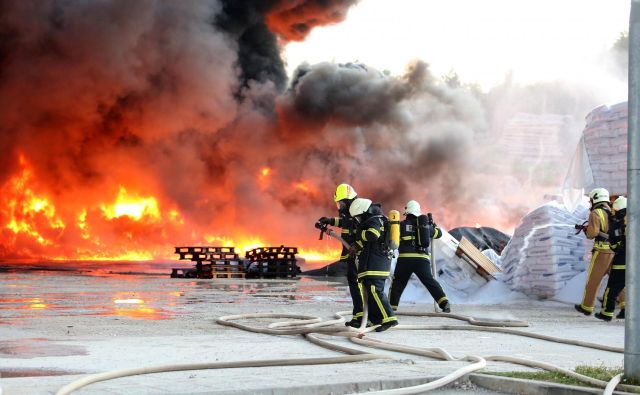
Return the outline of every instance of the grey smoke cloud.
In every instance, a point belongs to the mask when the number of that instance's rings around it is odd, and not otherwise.
[[[476,131],[485,128],[482,106],[464,90],[451,89],[432,76],[424,62],[411,63],[403,77],[390,76],[360,64],[302,65],[288,86],[278,51],[279,42],[303,38],[314,25],[339,22],[353,1],[232,1],[48,1],[0,1],[0,53],[0,189],[0,225],[8,224],[13,216],[33,224],[33,229],[52,243],[44,246],[26,234],[2,230],[0,245],[3,256],[74,256],[84,253],[118,254],[128,249],[149,251],[155,256],[170,256],[174,243],[203,243],[207,235],[235,237],[256,235],[271,243],[317,245],[313,220],[334,211],[331,199],[336,183],[351,182],[362,195],[384,203],[384,209],[402,208],[408,199],[419,199],[434,208],[443,208],[441,219],[455,225],[457,205],[472,202],[462,186],[469,165],[467,153]],[[18,214],[10,203],[10,181],[21,175],[20,155],[33,167],[28,187],[37,195],[48,197],[65,229],[52,229],[43,213]],[[161,219],[104,218],[101,207],[114,201],[121,187],[140,197],[155,196],[163,215]],[[167,213],[173,210],[180,214],[174,222]],[[85,229],[77,225],[83,209]]]

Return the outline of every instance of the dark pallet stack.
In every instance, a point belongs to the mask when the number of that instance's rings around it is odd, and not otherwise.
[[[262,247],[253,249],[246,252],[246,257],[250,262],[247,271],[247,277],[256,278],[283,278],[294,277],[301,271],[297,265],[295,256],[298,252],[297,248],[281,246],[279,247]]]
[[[179,255],[179,260],[189,260],[195,262],[195,267],[191,268],[172,268],[171,278],[203,278],[207,279],[216,278],[245,278],[245,266],[235,251],[235,247],[188,246],[190,247],[175,247],[175,253]]]

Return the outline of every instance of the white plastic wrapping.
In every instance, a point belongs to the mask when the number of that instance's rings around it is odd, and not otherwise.
[[[503,270],[503,279],[512,289],[537,298],[552,298],[570,280],[578,274],[585,270],[585,237],[583,233],[576,235],[574,225],[580,224],[588,218],[588,208],[585,203],[580,203],[573,212],[568,211],[563,205],[555,202],[550,202],[530,212],[523,218],[521,224],[514,230],[514,235],[503,251],[501,257],[501,262]]]
[[[594,188],[601,187],[608,189],[611,195],[626,195],[627,161],[627,101],[610,106],[600,106],[587,115],[582,137],[577,147],[568,172],[563,185],[563,196],[565,205],[572,212],[579,202],[582,195]]]

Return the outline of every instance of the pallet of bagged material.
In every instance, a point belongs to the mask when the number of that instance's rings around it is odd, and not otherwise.
[[[456,255],[463,259],[473,267],[476,271],[479,274],[483,277],[488,280],[492,278],[495,279],[495,274],[502,272],[502,270],[478,250],[469,240],[464,237],[462,237],[456,251]]]

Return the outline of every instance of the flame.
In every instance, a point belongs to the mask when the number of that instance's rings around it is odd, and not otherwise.
[[[334,249],[328,249],[324,250],[312,249],[301,248],[299,251],[299,255],[307,261],[312,262],[333,262],[338,261],[340,257],[341,250],[340,248]]]
[[[177,245],[202,245],[234,247],[240,258],[244,258],[246,251],[259,247],[284,245],[299,248],[298,256],[308,262],[332,262],[338,260],[341,250],[339,245],[321,244],[311,241],[301,247],[298,242],[270,238],[268,227],[262,230],[263,234],[236,234],[232,236],[204,231],[185,218],[175,203],[145,191],[142,184],[136,189],[133,182],[115,187],[117,194],[102,194],[65,205],[64,197],[57,203],[62,203],[62,210],[58,210],[55,200],[39,184],[34,170],[24,156],[19,155],[20,170],[0,188],[0,228],[7,230],[0,234],[0,254],[10,251],[19,257],[45,259],[57,261],[148,261],[156,259],[176,259],[172,248]],[[308,179],[289,184],[297,190],[309,195],[317,194],[317,188]],[[258,179],[266,183],[274,174],[272,169],[265,166],[259,170]],[[315,241],[315,231],[310,228],[309,238]]]
[[[4,224],[4,228],[9,229],[17,237],[22,234],[30,237],[43,246],[52,245],[52,241],[43,235],[36,224],[48,225],[49,229],[61,231],[65,228],[64,222],[57,216],[55,207],[51,204],[46,196],[36,193],[29,185],[33,183],[33,174],[24,156],[20,154],[19,162],[22,169],[0,189],[0,195],[5,199],[0,209],[0,217],[9,218],[9,223]]]
[[[115,203],[111,206],[103,206],[101,207],[104,214],[108,219],[118,218],[123,216],[127,216],[136,220],[140,220],[143,216],[155,219],[160,217],[157,201],[154,197],[139,197],[138,195],[128,193],[124,187],[120,186],[118,195]]]

